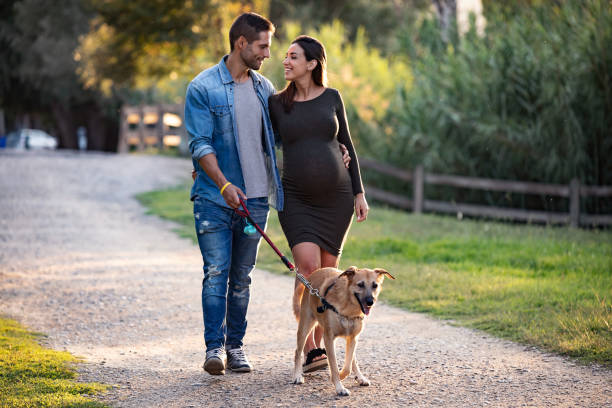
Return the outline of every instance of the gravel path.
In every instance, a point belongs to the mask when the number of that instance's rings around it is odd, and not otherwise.
[[[427,317],[379,304],[369,318],[357,351],[362,371],[372,382],[372,387],[360,387],[350,378],[344,381],[352,396],[337,398],[326,371],[307,375],[305,384],[297,386],[290,383],[296,324],[290,311],[292,279],[256,269],[254,273],[246,349],[256,370],[252,373],[212,377],[202,371],[203,349],[200,297],[201,259],[197,246],[173,233],[172,224],[144,214],[144,209],[132,198],[135,193],[177,184],[187,179],[191,165],[188,160],[153,156],[81,154],[67,152],[23,153],[0,151],[0,311],[47,335],[47,345],[82,356],[86,361],[79,369],[83,381],[101,381],[115,386],[100,398],[115,407],[335,406],[500,407],[612,407],[612,372],[603,368],[581,366],[561,357],[549,355],[472,330],[454,327]]]

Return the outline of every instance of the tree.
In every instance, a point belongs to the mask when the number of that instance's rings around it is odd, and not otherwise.
[[[49,7],[45,0],[23,0],[6,3],[0,26],[0,40],[4,46],[0,54],[10,63],[2,66],[2,84],[0,101],[14,125],[19,126],[19,118],[34,115],[39,118],[40,125],[58,136],[59,147],[77,149],[76,128],[81,125],[87,128],[90,148],[101,150],[108,150],[114,148],[106,136],[114,134],[113,123],[102,107],[110,103],[95,92],[84,90],[76,72],[77,62],[73,56],[80,36],[86,33],[92,13],[81,0],[66,0],[61,7]]]
[[[609,0],[586,0],[582,2],[565,2],[562,7],[545,4],[516,10],[510,16],[504,9],[488,10],[487,28],[482,36],[473,32],[467,33],[457,45],[441,48],[428,46],[427,38],[421,36],[418,51],[419,57],[412,60],[415,82],[411,88],[400,92],[390,107],[386,123],[393,129],[388,140],[372,135],[375,157],[400,166],[411,167],[420,162],[427,171],[483,177],[565,184],[575,177],[587,185],[611,185],[612,179],[612,5]],[[529,196],[505,196],[487,192],[485,197],[473,191],[474,202],[486,200],[499,204],[511,202],[524,206],[526,200],[544,209],[565,211],[566,200],[551,201]],[[611,200],[602,198],[591,198],[582,202],[594,213],[610,213]],[[438,190],[438,194],[448,194],[447,198],[458,192]],[[441,36],[436,32],[427,31],[436,40]]]
[[[348,31],[349,40],[354,40],[360,28],[365,29],[371,45],[379,49],[385,54],[390,54],[397,50],[397,32],[405,24],[415,18],[418,12],[431,6],[430,0],[380,0],[375,2],[367,0],[337,0],[333,1],[321,0],[294,0],[290,2],[283,0],[270,0],[270,19],[280,27],[280,31],[284,30],[284,24],[290,21],[298,22],[305,30],[317,29],[324,24],[330,24],[335,21],[341,21]]]
[[[210,37],[219,32],[217,6],[208,0],[134,0],[127,2],[120,0],[90,0],[96,16],[90,21],[91,29],[81,43],[79,54],[81,61],[80,73],[88,87],[100,89],[107,94],[111,92],[110,87],[133,86],[139,76],[154,78],[163,76],[180,66],[198,47],[202,47]]]
[[[457,0],[432,0],[437,12],[440,25],[442,38],[444,42],[449,42],[451,38],[451,31],[456,24],[457,10]]]
[[[13,126],[19,126],[19,118],[35,115],[46,128],[58,136],[60,148],[77,148],[76,128],[83,125],[87,128],[88,148],[99,150],[116,150],[118,109],[122,100],[136,82],[138,76],[154,78],[164,74],[183,63],[186,57],[217,27],[214,23],[217,13],[208,12],[214,8],[209,0],[136,0],[129,2],[114,0],[65,0],[60,6],[50,7],[45,0],[9,0],[0,4],[0,56],[5,63],[0,67],[0,102]]]

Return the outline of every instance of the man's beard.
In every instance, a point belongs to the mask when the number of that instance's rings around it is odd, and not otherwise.
[[[259,70],[263,62],[263,60],[259,60],[256,56],[253,55],[247,56],[241,54],[242,59],[246,66],[251,69],[255,70]]]
[[[251,59],[253,60],[245,61],[247,66],[251,69],[255,70],[259,70],[263,62],[262,60],[259,60],[256,58]]]

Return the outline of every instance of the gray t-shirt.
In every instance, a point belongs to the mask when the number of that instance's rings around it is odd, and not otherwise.
[[[253,85],[250,75],[248,80],[242,83],[235,83],[234,101],[235,109],[235,117],[237,126],[240,161],[245,184],[247,198],[251,198],[264,197],[268,196],[268,182],[263,149],[262,128],[262,107]]]

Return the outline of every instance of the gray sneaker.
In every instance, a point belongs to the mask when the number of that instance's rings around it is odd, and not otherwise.
[[[225,375],[226,355],[225,351],[223,347],[219,347],[206,352],[206,359],[203,368],[207,372],[212,375]]]
[[[252,372],[252,366],[249,362],[242,348],[238,347],[239,348],[227,349],[227,367],[231,370],[235,372]]]

